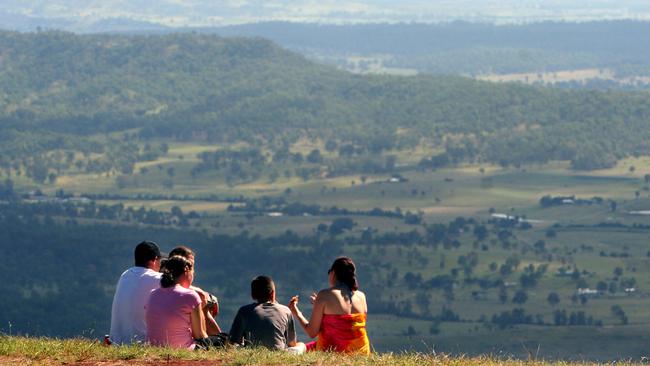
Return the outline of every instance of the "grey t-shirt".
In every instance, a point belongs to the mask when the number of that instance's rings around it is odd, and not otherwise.
[[[274,349],[286,349],[289,343],[296,342],[296,334],[293,317],[288,307],[277,303],[265,302],[267,303],[254,303],[241,307],[236,315],[230,330],[230,341],[240,344],[244,339],[255,345],[259,345]]]

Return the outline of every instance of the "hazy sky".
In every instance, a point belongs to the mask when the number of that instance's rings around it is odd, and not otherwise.
[[[125,18],[152,22],[173,26],[200,26],[233,24],[269,20],[280,20],[337,23],[366,22],[436,22],[462,19],[498,22],[510,22],[552,20],[641,19],[650,20],[650,0],[431,0],[402,0],[398,1],[372,0],[0,0],[0,12],[7,14],[18,14],[30,17],[64,18],[79,21],[89,21],[106,18]]]

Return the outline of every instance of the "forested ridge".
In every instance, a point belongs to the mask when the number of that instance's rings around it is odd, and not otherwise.
[[[9,164],[23,154],[32,155],[55,149],[102,150],[91,135],[103,132],[131,130],[138,139],[162,138],[203,142],[263,141],[273,149],[299,137],[307,136],[366,146],[380,145],[379,150],[404,148],[420,143],[422,137],[446,149],[455,161],[485,161],[514,165],[560,159],[572,160],[574,168],[589,169],[611,166],[618,158],[649,153],[647,121],[650,114],[650,94],[643,92],[570,91],[510,84],[494,84],[457,77],[431,76],[400,77],[355,75],[310,62],[263,39],[223,38],[211,35],[185,33],[160,36],[78,35],[63,32],[23,33],[1,32],[0,37],[0,109],[3,164]]]

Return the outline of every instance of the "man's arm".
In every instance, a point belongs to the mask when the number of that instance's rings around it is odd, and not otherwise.
[[[221,333],[221,329],[220,327],[212,315],[212,314],[207,307],[203,307],[203,311],[204,315],[206,330],[209,336],[210,335],[217,335]]]
[[[210,295],[199,287],[191,286],[190,289],[196,292],[199,296],[201,300],[201,307],[203,315],[202,318],[205,323],[204,327],[208,335],[216,335],[221,333],[221,329],[209,310],[207,306],[207,302]]]
[[[289,347],[295,347],[297,344],[297,339],[295,327],[295,323],[292,314],[289,314],[288,317],[289,317],[288,322],[286,334],[285,334],[288,348]]]

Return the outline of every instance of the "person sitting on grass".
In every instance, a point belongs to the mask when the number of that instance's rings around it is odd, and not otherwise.
[[[231,342],[239,345],[246,344],[265,347],[277,350],[285,350],[297,354],[305,353],[305,344],[297,341],[294,322],[291,312],[288,307],[277,303],[276,298],[275,284],[269,276],[257,276],[251,283],[251,295],[255,302],[241,307],[238,311],[234,319],[229,333]]]
[[[217,334],[221,333],[221,329],[216,320],[219,312],[219,308],[218,299],[213,295],[196,286],[192,285],[191,284],[190,289],[195,291],[200,297],[203,303],[207,304],[206,308],[208,311],[204,312],[205,316],[206,326],[208,333],[213,334]],[[180,245],[171,250],[168,255],[171,257],[177,255],[185,258],[191,262],[195,271],[196,271],[195,253],[192,249],[184,245]],[[163,262],[160,268],[164,268],[165,261]]]
[[[145,309],[145,314],[147,329],[147,340],[152,345],[191,349],[206,349],[216,345],[223,345],[223,339],[215,334],[209,335],[206,329],[204,303],[198,293],[190,288],[194,278],[193,264],[186,258],[179,256],[172,256],[166,261],[161,280],[161,288],[152,291]]]
[[[147,333],[144,307],[148,300],[151,291],[160,287],[161,272],[159,273],[162,255],[156,243],[149,241],[143,241],[136,246],[134,253],[135,265],[122,273],[117,284],[112,304],[111,315],[110,342],[117,345],[145,342]]]
[[[317,337],[317,341],[306,344],[308,350],[330,351],[370,355],[370,344],[366,330],[367,307],[365,294],[360,291],[356,275],[356,269],[352,260],[347,257],[339,257],[334,262],[328,272],[330,287],[320,291],[317,295],[312,293],[311,298],[313,306],[310,321],[306,319],[298,308],[298,296],[294,296],[290,302],[289,307],[309,337]]]

